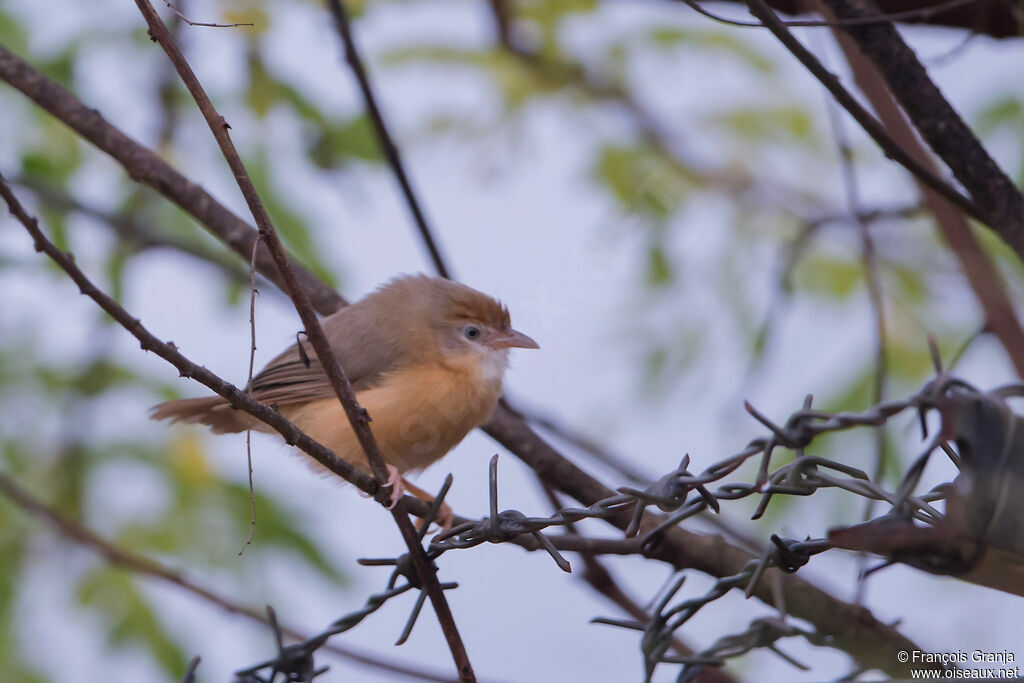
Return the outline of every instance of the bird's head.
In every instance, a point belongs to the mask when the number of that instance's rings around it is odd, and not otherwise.
[[[528,336],[512,328],[508,309],[495,299],[468,287],[447,281],[442,281],[442,295],[437,323],[437,336],[442,355],[450,362],[471,367],[486,381],[500,381],[508,364],[508,353],[511,348],[539,348],[538,344]]]
[[[430,329],[432,340],[421,339],[421,347],[434,346],[446,364],[474,367],[488,379],[500,380],[507,364],[509,348],[537,349],[539,345],[528,336],[512,328],[508,309],[495,299],[469,287],[446,279],[422,276],[402,277],[384,288],[410,312],[408,319],[417,319],[423,323],[418,325],[420,330]]]

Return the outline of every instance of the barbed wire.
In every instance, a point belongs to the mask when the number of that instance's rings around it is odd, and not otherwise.
[[[435,561],[448,551],[472,548],[487,543],[508,543],[531,535],[562,571],[571,572],[571,565],[543,532],[587,519],[601,519],[631,510],[632,518],[625,535],[634,538],[645,526],[645,512],[654,507],[666,516],[647,516],[646,530],[634,552],[650,552],[666,530],[705,510],[720,511],[722,502],[758,495],[762,496],[751,518],[760,518],[775,495],[808,496],[822,489],[835,488],[891,506],[886,515],[934,526],[946,517],[932,505],[948,495],[941,487],[915,494],[927,461],[937,451],[943,452],[959,471],[964,462],[941,429],[929,438],[926,416],[945,400],[986,397],[1004,403],[1007,398],[1024,395],[1024,385],[1010,385],[986,393],[943,371],[933,348],[937,376],[908,398],[881,402],[860,412],[828,412],[814,409],[811,395],[780,426],[746,402],[746,411],[770,432],[751,440],[744,448],[695,475],[690,470],[691,458],[686,454],[677,467],[646,487],[621,487],[616,494],[585,507],[565,507],[546,517],[531,517],[516,509],[498,509],[498,455],[489,461],[489,514],[479,520],[463,522],[433,537],[425,551],[436,572]],[[690,656],[669,654],[674,634],[701,609],[737,588],[750,598],[768,568],[794,573],[816,555],[836,547],[827,538],[796,540],[771,535],[771,546],[732,575],[719,578],[705,594],[669,605],[686,582],[680,573],[657,601],[649,622],[597,618],[592,621],[642,632],[640,647],[647,681],[660,663],[681,665],[678,681],[690,681],[706,666],[719,666],[756,648],[769,649],[796,667],[804,666],[776,646],[780,639],[798,637],[817,645],[828,645],[831,637],[790,623],[782,606],[778,617],[756,619],[742,632],[719,637],[709,648]],[[905,473],[896,492],[890,491],[853,466],[808,453],[807,448],[821,435],[864,427],[880,428],[897,415],[915,410],[925,445]],[[313,653],[332,636],[352,628],[391,599],[421,585],[407,553],[394,558],[358,560],[363,565],[394,567],[385,590],[371,596],[363,607],[336,620],[321,633],[295,646],[278,645],[278,656],[238,672],[239,681],[272,683],[274,675],[295,671],[308,677],[285,680],[311,680],[318,672],[313,663]],[[421,544],[452,484],[451,474],[446,479],[417,535]],[[760,456],[755,482],[722,482],[740,467]],[[396,645],[407,641],[425,599],[421,590]],[[793,462],[771,470],[771,459],[779,448],[795,452]],[[258,671],[270,670],[271,678],[259,678]],[[447,582],[442,588],[454,589],[457,584]]]
[[[277,653],[275,657],[235,672],[236,683],[274,683],[279,673],[283,675],[285,681],[311,681],[327,671],[327,667],[317,668],[314,659],[315,652],[333,636],[344,632],[356,626],[390,600],[415,588],[419,593],[401,634],[394,645],[400,645],[407,641],[418,618],[427,597],[421,579],[408,552],[394,559],[359,559],[359,564],[366,566],[394,566],[393,570],[384,590],[369,596],[363,606],[335,620],[322,631],[300,643],[284,646],[282,632],[278,626],[273,608],[267,605],[268,618],[277,643]],[[449,474],[431,505],[428,515],[418,533],[418,541],[422,542],[430,524],[435,521],[454,478]],[[450,590],[458,587],[457,582],[440,583],[441,590]],[[397,586],[399,578],[405,578],[405,584]],[[431,562],[431,567],[436,574],[437,567]]]

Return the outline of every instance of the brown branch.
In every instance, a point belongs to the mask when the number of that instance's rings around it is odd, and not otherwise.
[[[924,20],[931,16],[978,3],[981,0],[942,0],[939,4],[894,12],[882,12],[844,21],[832,20],[790,20],[782,22],[785,26],[793,28],[854,26],[891,21],[903,21]],[[700,0],[679,0],[696,12],[716,22],[729,26],[745,28],[766,28],[763,23],[731,19],[714,13],[704,8]]]
[[[839,104],[843,106],[879,146],[887,157],[897,162],[930,187],[969,215],[984,223],[986,214],[969,198],[963,195],[912,157],[893,141],[884,128],[842,85],[837,77],[826,69],[814,55],[801,45],[763,0],[746,0],[752,14],[760,20],[778,39],[828,90]]]
[[[923,138],[935,153],[943,160],[970,195],[975,205],[984,207],[985,220],[1024,261],[1024,196],[994,161],[930,78],[913,51],[889,22],[844,27],[844,31],[856,42],[862,52],[876,67],[888,86],[890,92],[899,103]],[[839,21],[852,20],[879,12],[873,0],[822,0]]]
[[[240,615],[264,624],[269,623],[264,611],[248,607],[216,593],[173,570],[151,559],[129,551],[106,539],[83,525],[64,516],[54,507],[45,503],[4,473],[0,471],[0,493],[27,513],[45,521],[64,537],[94,551],[111,564],[176,586],[230,613]],[[441,675],[385,661],[344,646],[328,643],[323,648],[342,657],[389,672],[423,680],[446,682],[452,680]],[[304,642],[308,636],[292,628],[282,627],[282,632],[289,637]]]
[[[572,427],[560,422],[536,409],[528,409],[518,402],[514,405],[505,397],[502,401],[505,408],[527,423],[531,423],[542,430],[549,433],[561,441],[569,444],[615,472],[619,476],[632,483],[647,483],[652,479],[652,475],[641,471],[626,458],[612,451],[601,443]]]
[[[207,369],[194,363],[179,352],[173,342],[162,342],[107,294],[94,285],[77,266],[72,255],[61,251],[43,234],[36,219],[28,214],[12,191],[4,178],[0,174],[0,195],[6,202],[12,214],[22,223],[33,239],[36,250],[47,254],[78,285],[81,292],[95,301],[101,308],[139,340],[141,348],[155,353],[178,369],[180,376],[196,380],[227,400],[233,406],[246,412],[275,429],[289,445],[299,448],[314,458],[323,466],[369,494],[386,499],[387,495],[373,478],[362,473],[308,436],[274,409],[252,399],[244,392]]]
[[[266,242],[284,282],[285,288],[303,322],[306,334],[343,408],[376,480],[381,484],[390,478],[385,463],[369,426],[370,417],[359,404],[351,385],[336,359],[307,294],[297,280],[285,249],[228,133],[229,125],[217,111],[164,24],[148,0],[136,0],[136,4],[146,21],[151,38],[161,45],[196,102],[217,142],[256,221],[260,237]],[[427,557],[401,499],[389,508],[409,550],[409,554],[421,582],[421,586],[430,599],[459,673],[460,681],[475,681],[471,663],[432,564]],[[388,501],[378,497],[379,502],[387,507]]]
[[[1024,377],[1024,333],[997,267],[987,255],[968,222],[959,211],[927,186],[918,183],[924,203],[935,217],[938,230],[958,261],[971,289],[983,310],[987,326],[1000,341],[1020,377]],[[856,48],[851,38],[843,33],[837,33],[837,38],[859,87],[897,143],[923,164],[935,166],[932,160],[898,108],[892,96],[871,64]]]
[[[1021,26],[1013,3],[1002,0],[979,0],[975,2],[951,3],[946,0],[878,0],[880,13],[902,23],[922,25],[945,26],[964,29],[998,38],[1021,36]],[[769,0],[767,4],[776,11],[792,16],[807,14],[808,8],[806,0]],[[722,2],[745,4],[745,0],[718,0]],[[821,25],[821,22],[808,22],[803,25]]]
[[[133,180],[150,187],[189,213],[204,227],[247,260],[252,253],[257,234],[248,224],[215,199],[201,187],[174,169],[155,153],[129,137],[108,122],[97,110],[87,107],[74,95],[0,45],[0,78],[27,96],[42,108],[121,164]],[[294,264],[296,276],[322,313],[328,314],[344,303],[333,290],[300,265]],[[283,283],[267,249],[260,247],[257,260],[259,272],[284,290]]]
[[[250,277],[228,253],[223,253],[189,241],[162,234],[148,228],[132,217],[124,213],[107,211],[84,203],[60,188],[26,177],[11,178],[12,183],[26,188],[48,205],[61,211],[77,213],[105,224],[129,247],[140,250],[153,249],[173,249],[215,266],[237,284],[249,283]]]
[[[351,28],[351,23],[346,9],[339,0],[326,0],[326,4],[333,17],[336,28],[343,43],[345,57],[357,81],[367,113],[371,121],[381,148],[393,173],[399,184],[408,207],[418,228],[421,238],[429,253],[438,274],[451,280],[451,274],[444,261],[419,201],[412,187],[399,151],[387,126],[356,44]]]

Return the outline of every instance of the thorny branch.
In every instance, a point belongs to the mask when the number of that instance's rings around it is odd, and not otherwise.
[[[150,36],[164,49],[204,116],[233,174],[259,228],[260,237],[266,242],[289,295],[303,323],[306,334],[342,406],[378,484],[388,481],[389,473],[369,425],[369,416],[357,401],[354,390],[336,358],[316,315],[308,295],[297,280],[286,251],[228,133],[229,125],[217,111],[166,27],[148,0],[136,0],[136,4],[146,21]],[[401,499],[392,504],[386,497],[377,500],[388,507],[408,547],[424,590],[430,599],[446,639],[461,680],[474,681],[475,677],[464,645],[435,573],[415,537],[415,532]]]
[[[150,187],[187,212],[205,228],[248,262],[252,254],[258,232],[197,184],[174,169],[155,152],[135,141],[105,119],[99,111],[84,104],[72,93],[0,45],[0,78],[9,84],[120,164],[134,181]],[[336,292],[305,268],[291,260],[297,279],[310,296],[320,313],[329,314],[345,303]],[[285,291],[283,281],[265,245],[258,250],[257,265],[260,273]]]

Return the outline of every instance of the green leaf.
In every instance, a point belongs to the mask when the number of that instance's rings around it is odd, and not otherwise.
[[[74,78],[75,61],[80,46],[73,43],[63,50],[56,56],[39,63],[38,67],[45,75],[67,88],[72,89]]]
[[[917,338],[908,343],[890,337],[886,347],[888,371],[893,378],[905,380],[909,383],[917,383],[932,375],[933,371],[931,358],[927,345],[923,339]]]
[[[321,257],[322,251],[315,243],[314,238],[302,217],[292,210],[288,203],[276,190],[271,178],[270,168],[263,153],[248,159],[245,163],[255,186],[281,238],[296,257],[319,277],[333,287],[337,284],[336,279]]]
[[[894,276],[899,292],[899,300],[903,302],[917,306],[926,304],[930,298],[931,292],[931,283],[926,272],[912,267],[894,264],[886,264],[886,272]]]
[[[148,650],[167,673],[176,679],[187,666],[187,660],[183,652],[164,628],[146,597],[137,588],[134,577],[123,571],[104,565],[86,574],[77,587],[77,597],[82,605],[93,609],[102,614],[108,624],[107,641],[112,647],[140,647]]]
[[[858,262],[820,254],[805,256],[796,270],[796,279],[799,286],[812,294],[823,295],[836,300],[846,300],[858,289],[863,277],[863,269]]]
[[[360,115],[342,123],[329,125],[322,127],[318,136],[308,147],[307,152],[311,160],[323,169],[336,169],[352,159],[367,161],[378,161],[383,158],[372,123],[366,115]]]
[[[641,148],[607,145],[600,150],[593,172],[594,177],[608,188],[624,210],[630,213],[637,213],[658,221],[664,220],[680,206],[699,181],[695,175]]]
[[[12,15],[0,8],[0,45],[4,45],[8,49],[13,52],[22,56],[28,56],[28,52],[26,34],[22,26]]]
[[[775,64],[766,58],[757,50],[751,47],[750,43],[734,34],[702,29],[695,30],[681,27],[657,26],[647,32],[646,37],[651,45],[661,48],[676,48],[684,45],[708,51],[715,50],[740,59],[759,73],[767,75],[776,72]]]
[[[986,135],[1003,126],[1012,126],[1019,129],[1024,123],[1024,105],[1018,97],[1013,95],[1005,95],[996,99],[981,111],[977,116],[976,128],[980,134]]]
[[[21,159],[21,171],[23,175],[63,187],[82,162],[82,155],[78,137],[67,128],[50,118],[38,119],[38,137],[34,145],[24,152]]]
[[[726,128],[735,135],[750,142],[758,142],[767,140],[785,143],[793,142],[816,143],[813,137],[814,127],[812,118],[804,109],[793,106],[766,106],[762,106],[738,108],[713,114],[711,120],[714,125]]]
[[[12,624],[14,605],[22,569],[28,537],[24,523],[23,512],[16,508],[4,498],[0,498],[0,649],[9,637],[2,634],[14,631]]]
[[[647,282],[649,286],[656,287],[661,287],[666,286],[672,283],[674,279],[674,269],[662,247],[653,244],[648,250],[647,269]]]
[[[513,56],[499,49],[473,50],[433,45],[423,45],[389,51],[382,58],[382,63],[394,65],[423,62],[454,66],[465,66],[484,71],[492,77],[503,95],[506,108],[510,111],[517,111],[535,96],[550,94],[563,95],[566,86],[572,82],[571,75],[563,68],[532,69]]]
[[[106,273],[109,284],[109,293],[114,300],[123,303],[124,289],[124,271],[128,261],[133,252],[123,244],[118,244],[111,252],[108,256],[106,266]],[[104,320],[112,324],[117,324],[110,318],[104,315]]]

